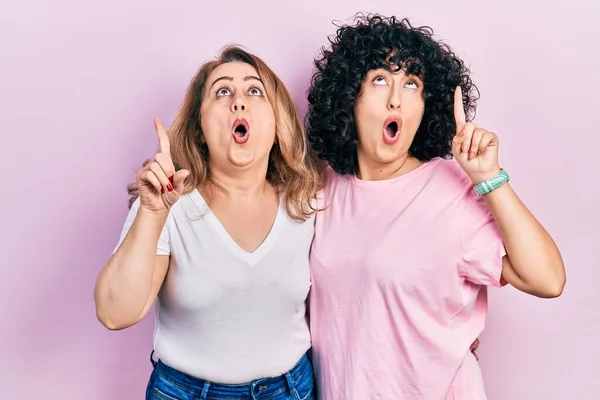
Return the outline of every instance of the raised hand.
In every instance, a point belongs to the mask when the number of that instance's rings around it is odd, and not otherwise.
[[[472,180],[474,184],[479,183],[488,179],[500,172],[500,168],[498,158],[498,151],[499,143],[497,135],[478,126],[471,122],[467,123],[465,112],[462,101],[462,91],[459,85],[455,90],[454,101],[454,112],[456,124],[456,133],[452,142],[452,153],[459,164]]]
[[[140,206],[152,212],[167,212],[183,193],[184,187],[184,181],[189,174],[189,171],[184,169],[176,171],[171,157],[170,148],[170,140],[163,124],[159,119],[155,119],[154,122],[159,144],[158,151],[151,162],[146,165],[139,173],[137,177],[140,199]]]

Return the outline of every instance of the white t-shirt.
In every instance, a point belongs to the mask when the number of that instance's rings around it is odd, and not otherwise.
[[[246,382],[263,377],[277,376],[290,370],[310,346],[310,335],[305,313],[305,302],[311,285],[308,258],[314,231],[314,216],[301,224],[290,218],[281,204],[270,232],[262,244],[252,254],[245,251],[234,241],[209,208],[199,192],[195,190],[189,194],[182,196],[172,208],[158,243],[157,255],[170,255],[169,270],[158,296],[154,337],[154,349],[158,357],[166,364],[184,373],[213,382],[233,384]],[[140,204],[138,198],[129,212],[119,242],[123,240],[135,217]]]

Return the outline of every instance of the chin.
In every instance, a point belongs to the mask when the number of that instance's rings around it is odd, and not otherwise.
[[[241,156],[237,155],[232,157],[232,156],[228,157],[228,160],[231,165],[238,168],[243,168],[251,166],[254,162],[256,158],[252,155],[248,155],[244,157],[239,157]]]
[[[233,166],[237,168],[249,168],[255,165],[261,167],[262,167],[269,162],[270,149],[252,147],[248,146],[238,147],[232,146],[227,153],[227,161]]]
[[[385,145],[387,147],[377,149],[377,151],[372,156],[373,160],[379,163],[383,164],[387,164],[392,163],[402,158],[406,153],[400,146],[396,145],[393,146]]]

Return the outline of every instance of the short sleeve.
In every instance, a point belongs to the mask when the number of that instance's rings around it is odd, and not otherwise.
[[[500,287],[505,284],[502,278],[502,259],[506,254],[505,246],[501,237],[499,228],[483,197],[479,195],[470,187],[465,194],[463,213],[461,217],[462,225],[462,243],[463,269],[466,279],[471,282],[479,285]]]
[[[127,216],[120,235],[118,243],[113,250],[113,255],[123,241],[132,225],[137,215],[140,205],[140,198],[138,197],[132,205]],[[170,255],[169,237],[168,230],[169,221],[172,217],[170,214],[160,235],[157,247],[157,255]]]

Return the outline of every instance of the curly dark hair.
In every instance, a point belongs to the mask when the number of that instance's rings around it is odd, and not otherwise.
[[[407,19],[399,20],[393,16],[388,18],[377,14],[357,14],[354,25],[341,25],[334,36],[329,38],[331,49],[323,47],[314,62],[316,68],[308,92],[307,132],[310,143],[321,159],[327,161],[338,174],[358,174],[357,149],[357,135],[354,114],[355,103],[366,75],[370,70],[382,68],[390,70],[391,66],[400,66],[406,74],[413,74],[422,78],[425,109],[423,118],[409,150],[411,156],[426,162],[436,157],[451,158],[451,142],[455,133],[454,106],[454,91],[457,86],[461,86],[467,120],[472,120],[475,114],[475,104],[479,94],[469,75],[469,70],[447,44],[433,38],[433,30],[428,27],[413,27]]]

